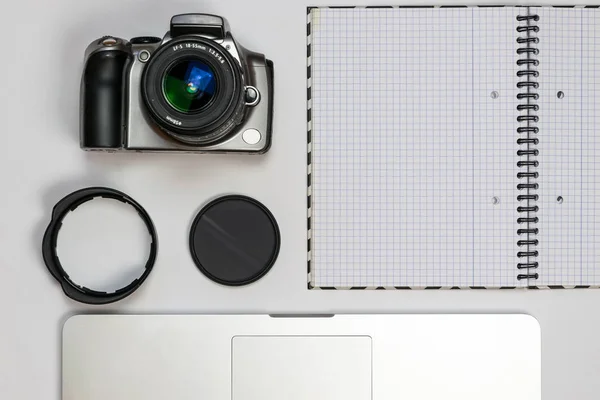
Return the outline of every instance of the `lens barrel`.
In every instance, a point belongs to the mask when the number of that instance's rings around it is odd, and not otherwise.
[[[244,89],[240,65],[227,51],[217,44],[201,37],[188,36],[178,38],[163,45],[153,54],[143,74],[141,87],[143,100],[150,116],[166,134],[183,143],[201,146],[214,143],[222,139],[240,123],[243,116]]]

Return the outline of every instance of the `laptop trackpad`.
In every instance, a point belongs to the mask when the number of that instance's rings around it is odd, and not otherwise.
[[[232,385],[233,391],[232,396],[233,400],[371,400],[371,338],[366,336],[235,336],[233,340]]]

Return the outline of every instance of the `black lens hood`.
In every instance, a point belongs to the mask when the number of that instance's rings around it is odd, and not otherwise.
[[[150,217],[140,204],[124,193],[113,189],[101,187],[89,187],[72,193],[61,200],[53,208],[51,221],[44,234],[42,245],[42,252],[44,261],[49,271],[60,284],[66,296],[81,303],[97,305],[107,304],[122,300],[137,290],[143,283],[151,272],[156,259],[158,242],[155,227]],[[146,263],[144,273],[128,285],[113,292],[103,292],[91,290],[72,281],[62,266],[56,252],[57,239],[64,217],[84,203],[98,197],[107,198],[117,200],[132,206],[143,220],[151,237],[151,243],[149,257]]]

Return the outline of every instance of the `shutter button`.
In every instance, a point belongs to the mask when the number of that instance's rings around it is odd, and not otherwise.
[[[115,46],[118,42],[117,39],[116,39],[112,37],[106,37],[102,42],[103,45],[109,47]]]

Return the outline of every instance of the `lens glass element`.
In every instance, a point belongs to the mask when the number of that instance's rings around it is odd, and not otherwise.
[[[209,65],[202,61],[189,59],[177,62],[165,73],[163,80],[163,88],[164,94],[169,104],[177,110],[183,113],[191,113],[199,111],[209,105],[215,96],[217,88],[217,83],[215,73]]]

